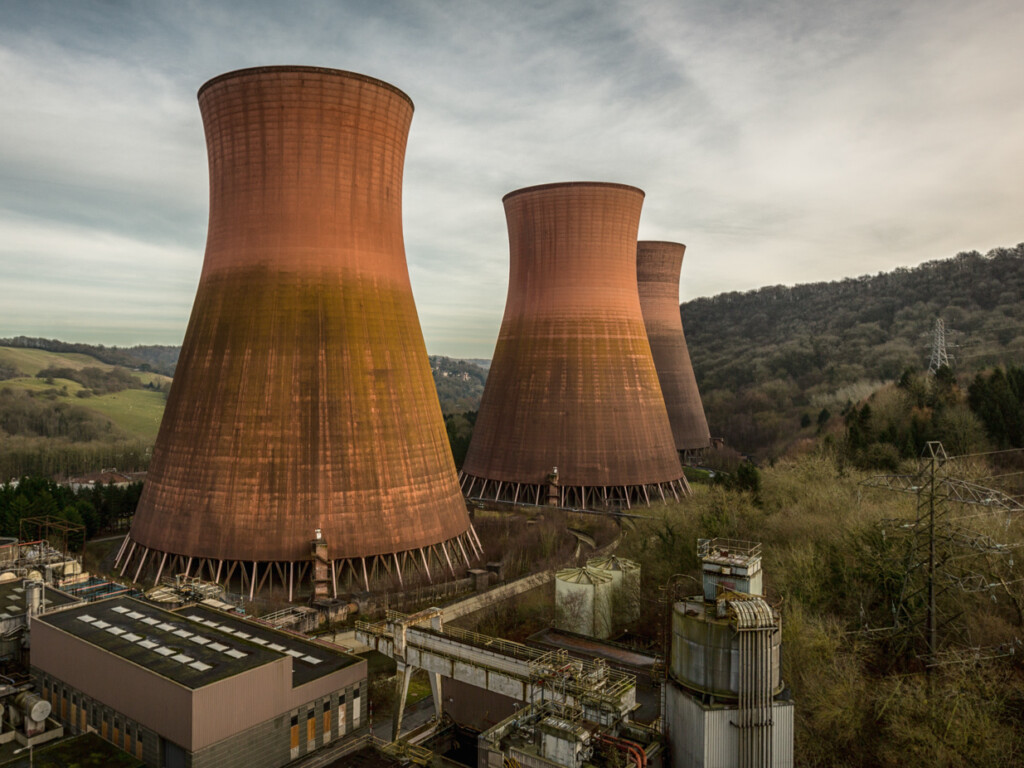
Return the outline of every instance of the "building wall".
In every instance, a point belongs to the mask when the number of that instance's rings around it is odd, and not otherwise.
[[[738,716],[735,708],[706,708],[675,684],[669,683],[666,694],[666,720],[672,768],[734,768],[739,762],[739,731],[733,724]],[[772,768],[793,768],[793,702],[777,701],[773,703]]]
[[[132,713],[133,721],[187,748],[192,742],[192,711],[191,692],[185,687],[117,657],[95,646],[43,622],[34,620],[31,625],[32,641],[32,665],[34,674],[42,674],[58,680],[79,692],[88,691],[91,699],[122,713]]]
[[[198,752],[233,735],[274,719],[310,701],[323,699],[365,680],[367,663],[363,660],[301,686],[292,687],[292,660],[287,656],[193,690],[165,678],[41,621],[32,623],[33,667],[81,691],[119,712],[130,713],[135,720],[191,752]]]
[[[329,743],[349,738],[364,729],[367,722],[366,701],[366,678],[318,700],[308,702],[288,713],[280,714],[196,751],[190,751],[179,742],[173,742],[184,749],[186,768],[278,768]],[[93,730],[103,738],[154,768],[161,767],[164,738],[157,732],[47,673],[34,669],[37,685],[44,698],[51,703],[54,717],[62,722],[72,735]],[[241,699],[231,705],[236,708],[246,706],[250,701]]]

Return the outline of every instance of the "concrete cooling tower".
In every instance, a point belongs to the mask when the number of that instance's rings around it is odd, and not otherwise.
[[[641,241],[637,245],[637,276],[640,302],[651,350],[671,424],[676,447],[682,454],[711,446],[710,434],[684,335],[679,302],[679,280],[686,245],[671,242]]]
[[[304,581],[336,595],[340,584],[370,588],[375,579],[407,577],[413,568],[433,579],[467,564],[478,546],[460,492],[412,294],[404,250],[401,207],[404,154],[414,105],[396,87],[363,75],[311,67],[266,67],[227,73],[206,83],[198,93],[210,160],[210,212],[206,255],[193,308],[140,504],[117,562],[127,576],[186,574],[222,582],[234,579],[249,595],[272,584],[293,591]]]
[[[689,492],[680,465],[644,327],[636,284],[636,236],[644,193],[635,187],[605,183],[565,183],[530,187],[507,194],[504,200],[510,243],[510,278],[504,317],[461,478],[466,496],[517,502],[569,506],[646,503],[653,499],[675,498]]]

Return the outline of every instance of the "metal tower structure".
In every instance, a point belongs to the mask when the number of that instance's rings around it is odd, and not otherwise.
[[[977,505],[995,511],[1019,515],[1024,509],[1021,502],[999,491],[958,478],[951,474],[951,460],[940,441],[928,442],[916,475],[877,475],[864,481],[863,485],[917,495],[916,517],[910,522],[904,519],[886,521],[885,535],[895,534],[904,538],[904,576],[892,608],[893,625],[882,629],[894,632],[900,652],[912,651],[915,643],[923,643],[926,652],[921,655],[929,667],[942,663],[939,655],[946,641],[957,634],[955,620],[959,614],[945,609],[942,597],[959,592],[977,592],[1006,584],[972,568],[980,557],[1007,555],[1019,545],[1007,545],[962,524],[964,517],[954,514],[954,504]],[[959,655],[955,647],[950,653]]]
[[[928,370],[928,374],[932,376],[943,366],[949,367],[950,363],[947,348],[944,322],[941,318],[937,318],[932,333],[932,350]]]

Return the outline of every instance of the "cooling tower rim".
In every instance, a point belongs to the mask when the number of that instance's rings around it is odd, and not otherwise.
[[[214,85],[227,80],[245,76],[278,73],[299,73],[318,74],[362,81],[391,91],[405,100],[415,109],[415,106],[410,96],[397,87],[383,80],[364,74],[346,70],[314,66],[296,65],[273,65],[238,69],[221,74],[205,82],[198,90],[197,97],[201,96],[207,89]]]
[[[645,239],[643,240],[638,240],[637,243],[638,249],[642,246],[671,246],[675,248],[680,248],[684,249],[687,247],[685,244],[675,241],[653,240]]]
[[[562,188],[609,188],[625,190],[639,193],[641,197],[645,197],[645,192],[640,188],[630,185],[612,182],[584,181],[570,181],[541,184],[517,189],[505,194],[502,199],[503,203],[514,197],[524,194]]]

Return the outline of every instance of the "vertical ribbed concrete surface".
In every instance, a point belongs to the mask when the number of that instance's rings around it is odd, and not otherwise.
[[[548,475],[557,466],[559,504],[595,505],[612,500],[631,502],[685,491],[682,474],[643,323],[636,283],[636,236],[644,193],[630,186],[602,183],[563,183],[520,189],[504,197],[510,244],[510,279],[504,316],[470,446],[463,467],[462,488],[467,495],[539,503],[548,501]]]
[[[269,67],[232,72],[207,82],[198,93],[210,159],[210,216],[206,254],[197,294],[141,501],[130,532],[131,548],[152,552],[151,565],[164,553],[197,559],[211,575],[230,562],[309,562],[314,529],[322,529],[335,571],[347,565],[362,581],[367,558],[381,556],[395,562],[400,552],[445,561],[463,547],[422,550],[468,534],[469,523],[454,468],[410,286],[402,233],[402,173],[413,104],[403,92],[379,80],[351,73],[307,67]]]
[[[637,276],[640,301],[648,338],[672,428],[676,446],[682,452],[710,447],[710,434],[684,334],[679,303],[679,281],[685,249],[684,244],[656,241],[640,241],[637,245]]]

